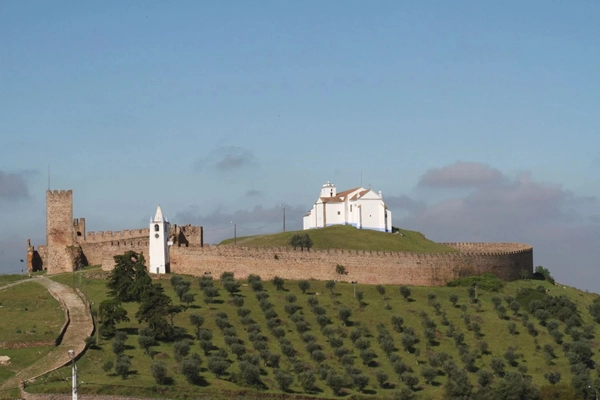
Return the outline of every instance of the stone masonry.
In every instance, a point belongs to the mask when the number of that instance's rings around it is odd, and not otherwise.
[[[173,225],[170,230],[171,252],[171,272],[198,276],[207,273],[217,276],[226,271],[231,271],[239,278],[244,278],[251,274],[259,274],[264,280],[279,276],[286,279],[307,279],[357,281],[367,284],[380,284],[442,285],[458,277],[491,272],[505,280],[514,280],[533,272],[533,251],[531,246],[517,243],[445,243],[459,251],[442,253],[376,252],[349,250],[325,250],[295,251],[290,248],[248,248],[232,246],[203,246],[203,227],[187,225],[181,226]],[[66,191],[47,191],[47,245],[35,248],[28,242],[28,271],[45,270],[50,274],[72,271],[84,265],[101,265],[104,270],[112,270],[115,256],[131,250],[148,256],[149,228],[120,231],[86,232],[85,218],[73,219],[72,190]],[[348,271],[346,275],[338,276],[335,271],[336,264],[344,265]]]

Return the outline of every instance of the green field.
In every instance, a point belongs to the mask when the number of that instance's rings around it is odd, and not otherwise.
[[[516,372],[530,378],[537,387],[549,387],[544,375],[549,371],[559,371],[563,382],[570,384],[572,377],[568,358],[561,345],[557,344],[539,320],[530,316],[537,332],[536,337],[529,333],[522,321],[524,309],[514,314],[510,309],[502,319],[494,309],[493,297],[515,296],[520,288],[544,289],[547,295],[567,297],[576,303],[583,325],[593,337],[598,330],[587,308],[597,295],[540,281],[519,281],[508,284],[498,293],[478,290],[478,304],[471,303],[465,287],[411,287],[409,301],[403,300],[398,286],[386,285],[384,297],[380,295],[375,286],[337,283],[332,295],[323,281],[312,281],[306,294],[301,293],[297,281],[285,281],[285,291],[277,291],[272,282],[263,282],[263,294],[272,305],[286,338],[297,352],[294,357],[286,356],[272,330],[254,290],[244,280],[239,292],[231,296],[217,279],[214,283],[220,295],[209,308],[203,301],[197,278],[186,276],[197,299],[191,306],[175,316],[174,324],[186,330],[185,340],[190,340],[192,351],[201,356],[200,381],[190,385],[179,371],[171,342],[162,342],[151,349],[155,360],[166,362],[171,383],[164,385],[156,384],[150,373],[151,357],[143,352],[138,343],[137,303],[125,303],[131,321],[117,326],[129,335],[125,352],[132,359],[131,372],[125,380],[101,369],[105,361],[115,359],[110,340],[101,339],[99,349],[89,349],[78,362],[81,385],[80,392],[168,398],[191,398],[208,395],[213,399],[228,398],[244,395],[248,398],[285,395],[278,387],[273,367],[260,361],[260,387],[249,387],[237,382],[240,375],[239,363],[217,324],[219,311],[226,313],[230,326],[250,355],[259,354],[252,341],[257,336],[248,331],[259,330],[270,352],[280,356],[279,368],[295,377],[287,394],[323,398],[338,398],[328,385],[327,372],[333,371],[345,380],[340,395],[378,399],[395,397],[407,386],[394,371],[399,358],[419,381],[410,392],[419,399],[442,399],[448,377],[441,366],[435,366],[436,374],[431,383],[426,382],[422,374],[436,356],[445,352],[461,369],[465,364],[454,338],[447,335],[449,325],[444,325],[443,313],[458,332],[462,332],[472,363],[467,376],[476,391],[479,387],[477,370],[490,370],[491,359],[498,357],[504,360],[506,373]],[[189,316],[197,312],[206,318],[203,327],[213,332],[213,355],[218,348],[227,350],[231,366],[219,380],[207,368],[207,359],[195,338]],[[70,368],[63,368],[28,385],[28,391],[68,393]],[[66,274],[55,278],[64,283],[77,285],[96,304],[106,298],[105,281]],[[404,318],[404,330],[413,328],[419,341],[409,352],[403,348],[404,333],[395,331],[392,322],[393,315]],[[313,390],[304,390],[297,379],[301,370],[311,371],[317,379]],[[395,347],[386,353],[378,341],[379,331],[382,327],[389,331]],[[258,326],[253,326],[239,316],[233,300],[241,296],[249,316]],[[324,329],[320,329],[316,313],[310,303],[316,301],[331,323]],[[429,343],[424,334],[424,315],[435,324],[435,340]],[[332,343],[333,339],[342,341],[350,356],[342,359],[336,355]],[[295,294],[300,310],[289,316],[286,309],[290,294]],[[359,347],[366,344],[374,353],[374,359],[364,365]],[[360,373],[368,377],[368,383],[361,393],[351,378]],[[308,350],[309,344],[314,348],[321,348],[326,358],[317,362]],[[346,324],[339,318],[339,309],[346,306],[353,313]],[[512,366],[504,358],[504,354],[510,346],[518,355]],[[176,305],[180,303],[167,279],[161,282]],[[589,341],[594,352],[591,360],[598,361],[598,343],[592,337]],[[377,382],[377,373],[385,373],[388,378],[382,388]],[[302,335],[295,320],[305,321],[308,330]],[[553,348],[555,357],[550,360],[544,355],[548,344]],[[501,376],[494,376],[492,387],[500,386],[503,381]],[[354,289],[364,296],[362,306],[354,296]],[[459,295],[456,307],[448,300],[451,294]],[[509,335],[509,323],[515,323],[516,331]],[[488,346],[488,351],[481,353],[482,341]],[[559,330],[565,332],[565,323],[558,322]],[[362,338],[353,342],[352,337],[359,334]],[[565,334],[563,342],[574,340]],[[504,308],[509,308],[503,299]]]
[[[284,247],[289,246],[291,237],[296,234],[308,234],[312,240],[314,249],[340,249],[384,251],[440,252],[456,252],[456,249],[430,241],[420,232],[399,229],[398,233],[393,234],[369,230],[363,230],[350,226],[340,225],[306,231],[295,231],[264,235],[235,238],[236,245],[250,247]],[[234,237],[221,242],[221,244],[234,244]]]

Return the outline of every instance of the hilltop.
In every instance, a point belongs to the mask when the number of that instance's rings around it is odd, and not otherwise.
[[[337,282],[331,285],[324,281],[285,281],[280,291],[272,281],[262,281],[256,275],[240,282],[231,290],[230,278],[223,280],[179,276],[161,281],[166,293],[180,309],[171,315],[178,336],[151,344],[147,355],[143,349],[143,326],[137,320],[138,302],[121,303],[131,320],[118,323],[116,329],[127,338],[119,351],[130,358],[131,367],[124,380],[106,362],[116,360],[114,338],[101,338],[99,347],[91,346],[78,362],[82,393],[120,394],[139,397],[190,398],[208,394],[212,399],[277,397],[282,398],[337,398],[346,394],[353,398],[439,399],[452,387],[457,390],[494,394],[484,398],[510,398],[501,396],[504,387],[531,393],[518,398],[535,400],[536,387],[548,398],[581,398],[572,387],[587,395],[587,386],[596,384],[596,374],[589,371],[598,360],[597,324],[588,309],[599,296],[545,281],[525,280],[503,284],[491,278],[480,282],[475,292],[469,280],[466,287],[405,287],[394,285],[375,286]],[[92,270],[52,277],[63,283],[77,286],[96,305],[108,298],[105,272]],[[28,392],[67,393],[70,369],[66,367],[27,385]],[[186,380],[183,361],[176,361],[183,342],[190,344],[188,357],[197,353],[201,364],[197,379]],[[180,301],[176,281],[189,282],[189,293],[195,296],[189,304]],[[159,385],[152,376],[151,364],[163,363],[168,379]],[[214,361],[222,357],[228,367],[219,378],[212,371]],[[203,317],[199,340],[191,318],[194,314]],[[287,394],[280,388],[287,378],[290,383]],[[205,301],[209,286],[213,288],[210,301]],[[18,350],[13,350],[11,357],[18,358]],[[1,375],[10,376],[10,366]],[[28,315],[23,313],[23,325]]]
[[[401,229],[394,233],[387,233],[364,229],[358,229],[352,226],[337,225],[324,228],[309,230],[282,232],[274,234],[240,237],[235,239],[237,245],[248,247],[289,247],[291,237],[296,234],[308,234],[313,242],[313,249],[339,249],[401,252],[405,251],[414,252],[456,252],[457,250],[448,246],[436,243],[428,239],[420,232]],[[220,245],[230,245],[234,243],[234,238],[223,240]]]

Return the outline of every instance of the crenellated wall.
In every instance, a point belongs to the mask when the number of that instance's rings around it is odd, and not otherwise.
[[[520,278],[525,270],[530,275],[533,271],[533,252],[531,246],[517,243],[444,243],[459,251],[442,253],[389,252],[345,250],[330,250],[294,251],[291,247],[279,248],[250,248],[231,246],[203,247],[203,227],[187,225],[172,225],[169,232],[171,272],[192,275],[201,275],[207,272],[217,276],[226,271],[232,271],[239,278],[244,278],[251,274],[258,274],[266,280],[278,276],[288,279],[340,279],[334,270],[337,264],[345,265],[348,274],[340,277],[344,280],[372,284],[442,285],[459,277],[490,272],[508,281]],[[51,274],[72,271],[84,265],[101,265],[105,271],[114,267],[114,257],[131,250],[148,256],[150,232],[148,228],[118,231],[86,232],[85,218],[73,219],[72,191],[46,191],[47,207],[47,246],[39,246],[37,251],[28,240],[27,255],[28,268],[30,272],[45,269]]]
[[[140,229],[136,229],[119,231],[100,231],[96,232],[92,231],[88,232],[85,236],[81,236],[77,237],[77,243],[81,244],[94,243],[103,243],[121,240],[148,239],[150,233],[149,228],[144,228]]]
[[[533,255],[531,246],[515,243],[485,243],[473,244],[451,243],[460,252],[436,253],[391,252],[378,252],[347,250],[327,250],[295,251],[291,248],[250,248],[227,246],[215,246],[198,249],[172,248],[171,253],[171,272],[176,273],[194,275],[202,275],[207,272],[217,276],[226,271],[233,271],[236,277],[244,278],[251,274],[258,274],[264,279],[272,279],[275,275],[288,279],[316,279],[320,280],[341,279],[335,271],[336,264],[344,265],[348,273],[341,278],[346,281],[356,281],[369,284],[406,284],[426,286],[443,285],[450,281],[459,277],[490,272],[508,281],[518,279],[524,270],[531,274],[533,267]]]

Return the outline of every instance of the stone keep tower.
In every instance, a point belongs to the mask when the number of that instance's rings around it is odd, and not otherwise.
[[[171,243],[169,241],[169,234],[170,224],[164,216],[160,204],[157,208],[154,218],[150,221],[149,244],[149,254],[150,258],[149,263],[149,273],[163,274],[168,273],[170,269],[170,264],[169,247]]]
[[[71,255],[75,242],[73,227],[73,209],[72,190],[50,191],[49,189],[46,193],[46,248],[47,254],[44,266],[47,270],[49,274],[64,272],[70,272],[74,270],[73,256]]]

